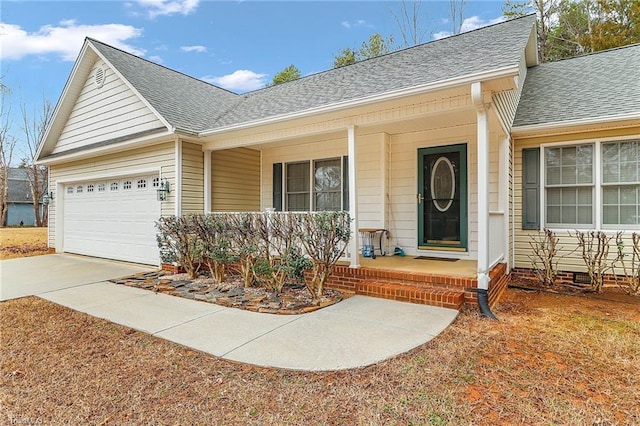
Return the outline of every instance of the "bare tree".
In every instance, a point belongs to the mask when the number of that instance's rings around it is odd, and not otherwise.
[[[400,31],[403,43],[405,47],[409,47],[420,44],[426,41],[425,38],[429,32],[429,28],[423,26],[425,22],[422,22],[420,11],[423,4],[423,1],[412,1],[408,2],[403,0],[399,3],[399,11],[397,12],[391,11],[392,14]]]
[[[11,92],[4,84],[0,83],[0,93],[1,97],[0,106],[0,226],[5,226],[8,212],[8,190],[9,170],[12,162],[13,152],[16,145],[16,138],[10,134],[10,108],[6,104],[7,95]]]
[[[466,0],[450,0],[450,14],[452,26],[453,34],[460,34],[461,30],[464,19],[464,13],[466,5]]]
[[[47,226],[47,213],[46,208],[40,209],[40,201],[47,190],[48,182],[48,167],[36,164],[36,156],[39,144],[42,140],[53,115],[53,107],[50,101],[43,98],[41,109],[39,113],[34,110],[32,115],[29,114],[24,103],[21,106],[23,124],[22,128],[24,136],[26,149],[25,156],[22,160],[27,171],[33,203],[34,213],[36,221],[36,226]]]

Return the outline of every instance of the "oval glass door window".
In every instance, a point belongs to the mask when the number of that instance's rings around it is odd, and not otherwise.
[[[455,172],[452,163],[448,158],[443,156],[437,159],[432,169],[430,186],[432,199],[435,207],[442,212],[446,212],[452,204],[455,193]]]

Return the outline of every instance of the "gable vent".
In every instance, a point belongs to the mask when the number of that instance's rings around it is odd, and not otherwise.
[[[105,71],[103,67],[98,67],[95,72],[95,82],[97,87],[100,88],[104,85],[106,75]]]

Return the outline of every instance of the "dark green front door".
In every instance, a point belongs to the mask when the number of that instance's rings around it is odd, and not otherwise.
[[[418,149],[418,248],[423,249],[466,251],[467,247],[467,155],[466,144],[461,144],[430,148]]]

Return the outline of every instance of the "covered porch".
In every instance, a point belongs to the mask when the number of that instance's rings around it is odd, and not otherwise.
[[[511,79],[477,82],[385,101],[344,111],[292,119],[287,122],[260,125],[260,131],[248,128],[218,137],[213,133],[204,144],[204,206],[206,212],[241,211],[307,211],[331,209],[348,210],[352,218],[352,237],[344,262],[336,271],[335,287],[371,296],[351,285],[345,287],[342,277],[360,285],[384,286],[408,292],[412,286],[442,294],[429,302],[459,308],[462,301],[473,302],[472,289],[489,290],[495,271],[504,269],[500,276],[508,273],[511,145],[506,127],[494,103],[495,94],[513,91]],[[384,245],[389,256],[378,256],[375,260],[362,257],[360,228],[386,229],[390,234]],[[443,198],[436,193],[440,178],[435,171],[439,163],[447,165],[456,186]],[[407,256],[391,256],[399,247]],[[376,295],[384,297],[384,291],[375,290]],[[406,299],[420,302],[418,297]],[[432,260],[415,259],[422,256]]]

